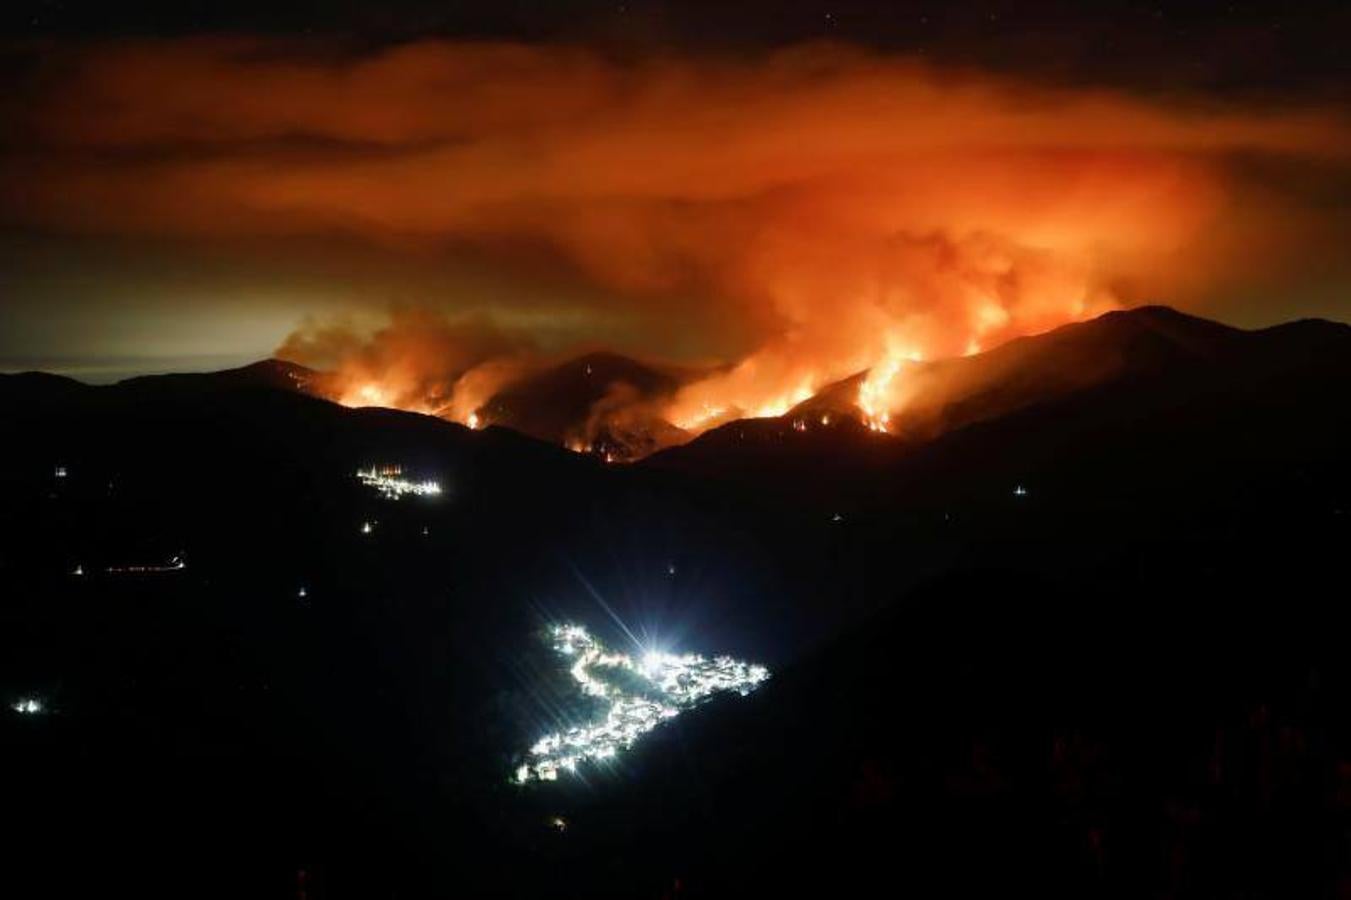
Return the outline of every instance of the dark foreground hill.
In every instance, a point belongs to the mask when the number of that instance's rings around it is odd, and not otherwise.
[[[0,878],[5,896],[136,895],[357,897],[451,895],[617,897],[907,894],[1330,897],[1345,883],[1351,765],[1348,675],[1337,610],[1351,530],[1344,329],[1310,322],[1253,334],[1179,324],[1158,311],[1098,321],[1109,346],[1140,347],[1112,377],[1011,406],[927,440],[881,437],[852,424],[794,432],[791,422],[742,422],[639,466],[609,466],[497,427],[477,432],[424,416],[342,408],[254,377],[168,379],[97,388],[43,376],[0,376],[0,492],[0,745],[6,749],[6,820],[20,825]],[[661,644],[767,662],[775,674],[760,691],[688,712],[588,779],[518,788],[506,779],[522,749],[555,724],[561,692],[536,633],[544,622],[576,619],[623,647],[623,625]],[[352,477],[374,463],[441,481],[441,498],[386,501]],[[40,716],[9,708],[33,696],[45,703]]]

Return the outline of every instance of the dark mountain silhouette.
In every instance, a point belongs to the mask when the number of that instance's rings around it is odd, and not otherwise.
[[[667,399],[696,373],[675,367],[658,367],[612,353],[592,353],[529,375],[498,392],[484,407],[481,413],[485,420],[555,444],[568,444],[625,459],[636,457],[682,438],[682,433],[655,414],[658,402]],[[643,411],[643,403],[653,403],[652,411]]]
[[[317,393],[310,388],[322,374],[299,364],[277,359],[267,359],[238,368],[204,373],[148,375],[126,379],[118,383],[125,388],[158,389],[170,386],[178,388],[193,388],[228,389],[264,387],[308,393]]]
[[[15,407],[27,407],[48,402],[59,402],[89,390],[89,386],[72,378],[41,372],[24,372],[15,374],[0,374],[0,400]]]
[[[116,883],[143,895],[306,896],[656,896],[860,895],[880,884],[898,892],[982,896],[1024,888],[1037,896],[1334,896],[1341,873],[1351,682],[1335,609],[1351,521],[1349,328],[1308,321],[1247,333],[1155,309],[1116,314],[952,364],[963,390],[935,405],[932,434],[877,435],[847,415],[799,431],[793,418],[736,422],[634,465],[610,466],[504,427],[471,430],[436,418],[382,409],[347,409],[299,391],[285,368],[93,386],[37,374],[0,377],[0,744],[11,767],[5,810],[24,826],[7,850],[55,892],[87,894]],[[519,788],[506,780],[522,750],[568,715],[536,636],[544,624],[580,620],[616,648],[641,639],[767,663],[774,675],[755,695],[720,699],[670,722],[588,778]],[[373,463],[441,481],[442,496],[387,501],[352,476]],[[1066,379],[1061,369],[1105,358],[1091,379]],[[11,710],[22,697],[42,697],[41,717]],[[182,569],[127,571],[181,557]]]

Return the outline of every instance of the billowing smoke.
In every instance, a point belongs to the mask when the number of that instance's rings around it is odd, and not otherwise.
[[[220,238],[346,233],[395,253],[441,246],[482,253],[497,266],[560,266],[599,299],[581,313],[625,320],[629,352],[686,359],[714,351],[727,365],[667,400],[661,418],[695,433],[730,416],[778,414],[830,382],[870,369],[858,397],[874,426],[885,427],[906,361],[975,353],[1014,337],[1150,298],[1183,304],[1218,281],[1268,263],[1281,239],[1261,226],[1281,201],[1264,194],[1260,205],[1229,164],[1234,157],[1344,161],[1348,130],[1339,113],[1315,110],[1275,113],[1026,84],[975,72],[951,72],[841,47],[802,47],[744,60],[665,58],[619,61],[581,48],[424,42],[357,57],[308,56],[265,42],[238,39],[99,47],[65,61],[32,125],[50,151],[7,166],[8,214],[66,229]],[[454,311],[401,314],[367,340],[315,323],[288,339],[281,353],[307,363],[324,355],[342,372],[345,399],[440,412],[467,422],[494,392],[535,364],[522,343],[463,320]],[[583,429],[595,435],[603,418],[631,419],[619,387]],[[114,159],[95,180],[69,161],[78,150]],[[1300,213],[1292,207],[1273,220],[1288,226]],[[192,153],[147,152],[186,145]]]
[[[464,422],[473,410],[518,373],[512,362],[527,359],[531,348],[520,339],[511,338],[485,320],[472,318],[456,321],[422,307],[396,307],[390,310],[388,322],[368,332],[350,320],[310,321],[289,336],[276,353],[278,357],[327,372],[323,388],[334,399],[347,405],[390,406],[432,414],[445,413]]]

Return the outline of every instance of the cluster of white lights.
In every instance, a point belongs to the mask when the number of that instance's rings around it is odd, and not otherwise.
[[[637,660],[624,653],[611,653],[580,625],[562,625],[552,628],[553,650],[575,660],[569,672],[585,694],[608,701],[609,706],[601,719],[547,735],[534,744],[513,776],[519,784],[534,780],[556,781],[560,771],[574,772],[582,761],[606,761],[662,722],[720,692],[735,691],[744,696],[770,676],[766,668],[721,656],[710,659],[699,655],[650,652]]]
[[[372,467],[371,469],[358,470],[356,476],[365,485],[375,488],[385,498],[397,500],[406,495],[425,496],[441,495],[442,490],[438,482],[431,480],[416,482],[402,478],[398,470],[384,471]]]
[[[126,574],[153,574],[173,572],[186,568],[186,563],[181,555],[176,555],[165,564],[134,564],[106,567],[106,573],[115,575]],[[77,567],[75,575],[83,575],[82,565]]]
[[[13,711],[23,715],[36,715],[44,712],[44,705],[41,700],[30,698],[25,698],[19,700],[10,706]]]

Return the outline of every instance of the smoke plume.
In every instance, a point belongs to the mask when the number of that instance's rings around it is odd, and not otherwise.
[[[1274,258],[1282,237],[1260,227],[1266,219],[1288,225],[1302,213],[1266,195],[1259,205],[1232,164],[1236,158],[1302,159],[1343,166],[1349,132],[1340,113],[1318,109],[1275,112],[1033,84],[976,72],[955,72],[839,46],[797,47],[745,60],[673,57],[619,60],[579,47],[421,42],[354,57],[309,52],[252,38],[94,46],[64,58],[45,81],[46,96],[28,123],[38,147],[6,164],[3,185],[7,217],[63,230],[212,239],[344,233],[394,253],[450,246],[507,266],[553,265],[592,289],[608,313],[627,316],[647,352],[688,359],[692,348],[714,348],[728,365],[716,375],[683,388],[663,413],[672,424],[696,432],[729,416],[779,413],[826,384],[868,369],[859,400],[874,423],[884,428],[903,361],[975,353],[1018,336],[1154,297],[1184,304],[1206,287]],[[495,390],[534,365],[527,343],[430,303],[435,311],[402,310],[375,333],[311,322],[285,341],[282,356],[337,367],[343,399],[440,412],[466,422]],[[598,413],[620,414],[619,389]],[[96,178],[80,162],[95,155],[103,162]]]

